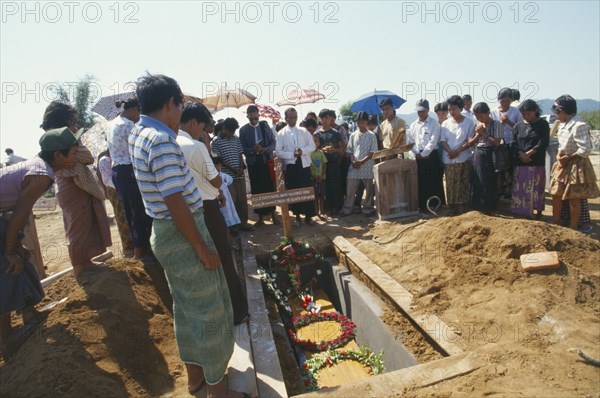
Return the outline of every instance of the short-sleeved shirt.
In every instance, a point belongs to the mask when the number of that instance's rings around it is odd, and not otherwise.
[[[176,140],[177,134],[162,122],[146,115],[142,115],[138,124],[129,137],[129,150],[131,154],[132,164],[147,214],[151,217],[157,219],[173,219],[165,203],[164,198],[180,192],[192,212],[202,207],[202,199],[191,172],[185,160],[183,153]]]
[[[319,149],[329,146],[336,148],[340,147],[343,143],[341,135],[336,129],[330,129],[326,131],[321,130],[317,133],[320,139],[320,145]],[[340,161],[340,156],[335,152],[325,154],[329,163],[336,163]]]
[[[464,117],[462,123],[455,123],[453,119],[448,119],[443,122],[442,127],[442,131],[440,141],[446,142],[451,149],[455,150],[462,146],[466,141],[474,137],[475,133],[475,123],[471,118]],[[462,163],[468,160],[472,157],[473,153],[471,149],[467,149],[460,153],[458,157],[450,159],[447,151],[443,151],[443,162],[446,164],[455,164]]]
[[[399,133],[401,129],[405,129],[406,125],[405,121],[397,116],[393,116],[395,117],[390,121],[386,119],[380,124],[381,138],[384,148],[390,148],[395,136]],[[399,145],[404,145],[406,142],[406,138],[402,136],[399,140]]]
[[[577,116],[566,123],[559,123],[557,135],[559,144],[559,150],[564,151],[566,155],[576,154],[581,157],[587,157],[591,154],[592,150],[591,138],[590,137],[589,128],[586,123],[580,121]]]
[[[136,125],[130,120],[122,116],[118,116],[110,122],[106,132],[108,148],[109,149],[113,166],[131,164],[131,158],[129,152],[128,138]]]
[[[219,175],[205,145],[198,141],[193,139],[187,132],[180,130],[176,140],[180,147],[191,171],[201,196],[203,200],[215,200],[218,196],[218,189],[213,186],[210,181]]]
[[[234,168],[240,168],[243,166],[240,154],[243,154],[243,147],[240,138],[236,136],[228,137],[222,134],[212,141],[211,147],[213,152],[222,159],[223,163],[222,171],[236,179],[243,179],[246,177],[236,175],[236,172],[225,165],[225,163]]]
[[[50,165],[42,159],[36,156],[28,160],[11,165],[0,169],[0,209],[14,208],[21,193],[21,187],[24,179],[28,176],[44,176],[49,178],[54,182],[54,171]]]
[[[321,149],[317,149],[311,153],[311,164],[310,168],[311,172],[311,176],[314,178],[324,177],[323,170],[327,162],[327,158]]]
[[[346,152],[353,155],[353,160],[359,160],[364,158],[372,152],[376,152],[378,148],[377,143],[377,138],[374,133],[368,130],[363,133],[359,130],[355,130],[350,136]],[[348,173],[347,178],[352,179],[373,179],[374,175],[373,171],[374,161],[370,159],[358,168],[350,167]]]
[[[490,115],[492,119],[499,121],[502,115],[506,114],[511,121],[515,124],[523,120],[521,114],[517,108],[510,106],[507,112],[502,112],[497,108],[491,110]],[[506,123],[502,124],[501,122],[501,126],[503,127],[503,137],[505,145],[511,145],[513,138],[512,127]]]

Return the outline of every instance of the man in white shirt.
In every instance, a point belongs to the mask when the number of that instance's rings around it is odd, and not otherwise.
[[[28,159],[15,155],[13,149],[9,148],[5,149],[6,156],[5,165],[8,166],[27,160]]]
[[[200,103],[187,103],[184,107],[180,122],[180,129],[176,140],[180,147],[198,188],[202,199],[205,223],[219,255],[227,283],[234,313],[234,324],[240,324],[248,319],[248,304],[235,268],[228,229],[220,209],[220,197],[221,178],[215,167],[205,144],[199,141],[203,136],[205,125],[210,122],[211,118],[210,112]]]
[[[287,126],[278,132],[276,139],[276,145],[275,154],[284,161],[285,173],[285,181],[287,189],[303,188],[312,186],[310,170],[311,160],[311,154],[315,149],[315,145],[312,137],[306,129],[297,127],[296,125],[298,117],[297,112],[294,108],[288,108],[285,112],[285,119]],[[289,205],[291,209],[296,216],[296,221],[299,222],[301,213],[305,216],[305,222],[308,226],[312,224],[311,216],[315,216],[314,201],[308,201]]]
[[[410,125],[407,135],[407,143],[414,143],[415,144],[411,150],[417,161],[418,173],[418,186],[419,206],[422,212],[427,210],[427,202],[430,197],[437,196],[440,200],[441,204],[445,204],[445,198],[443,184],[443,170],[442,165],[437,148],[439,143],[441,131],[439,122],[435,119],[429,116],[429,103],[426,99],[422,99],[417,102],[416,108],[418,119]]]
[[[472,95],[466,94],[462,96],[463,104],[464,102],[464,107],[461,113],[464,116],[470,118],[475,122],[477,123],[477,121],[475,115],[471,109],[473,104],[473,100],[471,96]]]

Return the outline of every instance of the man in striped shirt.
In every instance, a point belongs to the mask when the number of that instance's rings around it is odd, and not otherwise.
[[[189,393],[194,394],[207,382],[209,396],[225,396],[234,394],[227,391],[224,377],[233,349],[233,313],[225,277],[213,242],[204,222],[201,196],[176,138],[183,106],[183,95],[176,81],[169,77],[161,75],[149,75],[139,79],[136,90],[142,115],[138,124],[129,138],[129,150],[135,174],[147,213],[153,220],[151,248],[164,269],[173,299],[174,327],[181,359],[187,367]]]

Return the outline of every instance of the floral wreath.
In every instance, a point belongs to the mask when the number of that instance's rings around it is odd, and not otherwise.
[[[291,341],[298,346],[310,351],[324,351],[334,349],[345,345],[354,339],[356,324],[346,316],[338,312],[317,313],[313,312],[292,318],[293,327],[288,332]],[[338,322],[341,326],[341,335],[332,340],[316,342],[317,341],[299,339],[296,334],[295,330],[313,323],[321,321],[331,321]]]
[[[367,367],[369,374],[375,375],[384,373],[385,369],[383,361],[383,350],[378,354],[373,353],[367,346],[360,346],[358,350],[335,350],[327,351],[315,354],[303,364],[301,371],[304,384],[308,391],[314,391],[327,386],[320,386],[318,380],[318,374],[320,370],[326,367],[330,367],[344,360],[353,360],[358,362]]]
[[[285,239],[271,253],[269,259],[268,270],[258,268],[258,274],[268,292],[276,301],[278,305],[291,315],[292,311],[288,301],[288,296],[292,294],[304,301],[304,298],[312,292],[312,287],[316,282],[316,278],[323,274],[321,269],[323,261],[322,257],[308,242],[302,241],[303,242]],[[300,273],[300,268],[297,262],[304,261],[315,258],[316,273],[316,277],[305,283],[301,280]],[[290,282],[288,283],[279,279],[276,271],[285,270]]]

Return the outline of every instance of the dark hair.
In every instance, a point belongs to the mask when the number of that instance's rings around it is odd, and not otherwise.
[[[552,109],[560,108],[568,115],[573,115],[577,114],[577,102],[572,96],[568,95],[562,95],[555,100],[555,104]]]
[[[181,123],[184,124],[193,119],[200,123],[208,124],[212,118],[211,114],[208,110],[203,104],[195,102],[187,102],[184,106],[180,120]]]
[[[366,112],[362,111],[360,111],[356,116],[355,120],[358,121],[360,120],[369,122],[369,116]]]
[[[213,133],[214,137],[215,136],[219,135],[222,130],[223,126],[223,120],[218,120],[214,126]]]
[[[259,110],[258,107],[255,105],[249,105],[246,111],[247,115],[248,113],[252,113],[257,112],[258,114]]]
[[[520,104],[518,108],[520,112],[527,112],[531,111],[535,112],[536,116],[536,117],[540,117],[541,113],[541,109],[538,104],[534,101],[530,99],[527,99]]]
[[[315,119],[308,119],[304,121],[304,127],[309,128],[307,127],[312,127],[316,128],[317,127],[317,123]]]
[[[121,108],[122,105],[125,111],[129,109],[138,107],[139,109],[139,103],[137,98],[135,95],[123,100],[119,100],[114,103],[117,108]]]
[[[312,112],[308,112],[306,116],[306,117],[311,116],[313,116],[314,119],[317,119],[317,115],[316,113],[311,111]]]
[[[379,124],[378,123],[377,118],[375,115],[370,115],[369,117],[368,124],[375,125]]]
[[[297,112],[295,108],[291,107],[289,108],[287,108],[284,113],[284,117],[287,117],[289,112]]]
[[[380,103],[380,108],[384,108],[383,107],[388,105],[392,107],[393,109],[393,100],[392,102],[391,98],[384,98]]]
[[[478,102],[473,108],[473,112],[474,114],[478,114],[489,113],[490,111],[490,109],[486,102]]]
[[[446,101],[442,101],[444,102],[438,103],[434,106],[434,112],[443,111],[448,111],[448,104]]]
[[[14,153],[13,149],[9,148],[6,148],[5,151],[6,154],[9,154]]]
[[[65,156],[68,156],[70,149],[71,148],[62,150],[53,151],[55,150],[45,151],[40,151],[38,154],[39,157],[46,162],[51,165],[53,165],[55,159],[54,156],[55,152],[59,152]]]
[[[234,118],[226,118],[223,122],[223,129],[226,129],[230,131],[234,131],[238,129],[239,128],[239,124],[237,120]]]
[[[149,74],[139,78],[137,82],[136,93],[139,100],[141,113],[147,115],[157,111],[163,108],[172,97],[176,106],[183,102],[184,98],[183,94],[178,84],[173,78],[163,75],[154,75]]]
[[[61,101],[52,101],[47,107],[44,113],[43,120],[41,127],[46,131],[57,128],[66,127],[76,123],[78,112],[70,103]]]
[[[287,123],[285,122],[278,122],[276,125],[276,132],[280,132],[279,131],[287,126]]]
[[[497,99],[500,100],[507,97],[513,99],[513,89],[509,88],[502,88],[499,92],[497,96]]]
[[[214,165],[221,164],[222,164],[222,160],[221,157],[217,156],[213,156],[212,159]]]
[[[447,99],[447,101],[448,107],[452,105],[457,106],[461,109],[465,108],[464,107],[464,102],[461,97],[457,95],[454,95]]]
[[[512,99],[516,101],[520,100],[520,91],[517,89],[511,89],[512,93]]]
[[[473,100],[471,95],[467,94],[463,95],[462,98],[463,102],[469,100],[467,101],[471,101]]]
[[[328,117],[328,116],[333,118],[335,121],[336,117],[336,114],[334,110],[328,109],[322,109],[319,113],[319,118]]]

